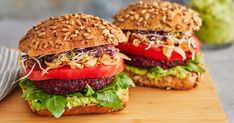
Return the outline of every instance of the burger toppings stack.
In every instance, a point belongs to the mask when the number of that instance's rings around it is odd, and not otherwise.
[[[201,24],[201,20],[196,12],[181,5],[165,1],[151,0],[146,0],[133,3],[121,10],[113,17],[114,21],[113,24],[121,28],[125,34],[128,40],[128,42],[119,43],[118,48],[132,59],[131,61],[126,61],[126,73],[133,79],[136,84],[169,89],[190,89],[195,87],[201,80],[201,75],[204,71],[200,56],[201,56],[200,49],[200,44],[197,38],[193,35],[193,31],[199,30]]]
[[[122,110],[127,105],[128,99],[128,86],[135,86],[131,79],[126,76],[122,71],[124,70],[124,65],[123,58],[130,59],[122,54],[120,54],[118,49],[114,47],[116,45],[127,40],[124,34],[120,29],[104,20],[97,17],[85,14],[68,14],[60,17],[52,17],[42,22],[30,29],[24,37],[20,40],[19,47],[20,51],[26,53],[19,58],[19,62],[22,67],[22,73],[23,77],[21,78],[20,85],[23,91],[23,95],[22,96],[28,103],[33,112],[40,115],[47,116],[52,116],[58,118],[62,115],[68,115],[90,113],[105,113]]]

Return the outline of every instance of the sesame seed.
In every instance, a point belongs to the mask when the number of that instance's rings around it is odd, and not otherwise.
[[[103,21],[102,23],[103,25],[107,25],[109,24],[105,21]]]
[[[67,32],[69,30],[66,28],[62,28],[62,32]]]
[[[199,27],[202,23],[200,19],[200,18],[195,15],[194,14],[193,18],[195,22]]]
[[[91,36],[84,37],[89,40],[93,38],[94,37],[90,35]]]
[[[187,18],[183,20],[183,23],[187,23],[189,20]]]
[[[114,34],[115,30],[113,29],[110,30],[111,34]]]
[[[112,43],[113,39],[109,38],[108,41],[108,43]]]
[[[69,19],[69,15],[65,15],[65,17],[64,15],[65,19]]]
[[[130,16],[131,15],[134,15],[136,13],[132,11],[129,11]]]
[[[143,6],[143,8],[148,8],[148,4],[146,2]]]
[[[41,28],[37,26],[38,27],[35,27],[36,32],[37,30]]]
[[[69,24],[69,21],[65,21],[65,24]]]
[[[44,31],[47,29],[45,28],[40,29],[43,31]]]
[[[71,34],[70,37],[73,38],[77,37],[77,34]]]
[[[116,19],[120,22],[126,21],[122,18],[118,18]]]
[[[80,28],[82,31],[85,27],[86,26],[80,26]]]
[[[163,11],[167,11],[168,9],[165,7],[161,8]]]
[[[111,34],[108,34],[107,37],[109,38],[113,38],[115,36]]]
[[[51,41],[49,41],[49,44],[52,45],[54,43]]]
[[[138,22],[142,22],[143,21],[143,17],[140,17],[138,20]]]
[[[164,21],[162,22],[166,22],[166,16],[163,16],[162,20]]]
[[[133,21],[134,21],[135,17],[134,19],[134,16],[130,16],[130,20]]]
[[[41,33],[38,33],[39,38],[40,37],[45,35],[47,33],[43,32],[39,32]]]
[[[148,12],[147,15],[146,13],[144,17],[146,19],[144,20],[148,20],[150,16],[150,14]]]
[[[94,27],[98,27],[100,25],[96,23],[92,25],[94,25]]]
[[[162,8],[166,7],[168,4],[168,2],[161,2],[160,5]]]
[[[141,10],[141,14],[147,13],[146,12],[145,8],[144,10]]]
[[[153,8],[148,11],[151,12],[151,13],[155,11],[155,9]]]
[[[71,34],[71,32],[68,32],[64,33],[65,36],[67,36]]]
[[[158,2],[154,1],[153,4],[154,7],[158,7]]]
[[[78,16],[78,14],[75,14],[74,17],[77,18]]]
[[[143,21],[143,26],[146,27],[147,26],[147,22],[145,21]]]
[[[51,26],[52,31],[53,30],[57,29],[57,27],[55,26]]]
[[[37,42],[36,40],[34,44],[33,42],[33,49],[37,50],[36,49],[38,48],[39,44],[38,40]]]
[[[46,42],[43,47],[43,48],[47,48],[48,46],[48,44]]]
[[[65,36],[64,39],[65,41],[68,40],[68,37]]]
[[[125,19],[126,19],[131,15],[127,14],[125,15]]]
[[[43,48],[43,44],[39,44],[37,49],[41,50]]]
[[[180,25],[176,25],[176,29],[179,30],[180,29]]]
[[[106,29],[102,31],[102,33],[104,36],[108,36],[110,33],[111,32],[107,29]]]
[[[78,34],[80,32],[77,30],[75,30],[75,34]]]
[[[86,28],[86,30],[89,34],[91,32],[90,28]]]
[[[104,26],[100,26],[99,29],[106,29],[106,27]]]
[[[67,28],[71,28],[73,26],[69,25],[62,25]]]
[[[136,14],[134,16],[136,20],[140,17],[138,16],[140,15]]]
[[[78,20],[77,19],[76,23],[79,27],[80,26],[83,24]]]
[[[89,37],[89,33],[84,33],[83,36],[87,37],[88,35]]]
[[[54,42],[57,44],[61,44],[63,42],[59,39],[58,39]]]
[[[70,22],[71,25],[74,25],[75,23],[72,19]]]

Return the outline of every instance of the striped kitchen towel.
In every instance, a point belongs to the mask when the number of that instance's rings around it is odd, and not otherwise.
[[[17,57],[19,56],[20,52],[7,48],[3,47],[0,47],[0,101],[16,88],[17,84],[17,80],[19,75],[19,68],[20,68],[17,62]]]

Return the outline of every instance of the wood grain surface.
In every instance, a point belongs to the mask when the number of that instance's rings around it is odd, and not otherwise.
[[[30,110],[24,100],[20,98],[21,94],[20,89],[17,89],[10,95],[2,101],[0,103],[0,123],[19,123],[30,122],[37,123],[41,122],[60,123],[76,123],[83,122],[87,123],[91,122],[95,123],[99,122],[106,123],[104,122],[115,123],[127,122],[134,123],[140,123],[142,122],[147,123],[151,122],[164,123],[164,122],[169,123],[226,123],[227,121],[223,110],[218,97],[212,84],[212,82],[208,73],[206,73],[201,84],[196,88],[191,90],[185,91],[161,90],[161,89],[141,87],[131,88],[130,91],[130,101],[126,109],[120,112],[105,114],[78,115],[72,116],[64,116],[59,119],[56,119],[52,117],[41,117],[34,114]]]

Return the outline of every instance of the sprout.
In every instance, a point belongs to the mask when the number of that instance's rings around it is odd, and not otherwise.
[[[43,69],[42,66],[39,60],[33,57],[30,57],[35,60],[39,66],[39,68],[43,71],[45,71],[44,67]]]
[[[11,85],[12,85],[30,76],[30,75],[33,71],[35,67],[36,64],[34,64],[28,73],[24,76],[14,82],[11,83]]]

